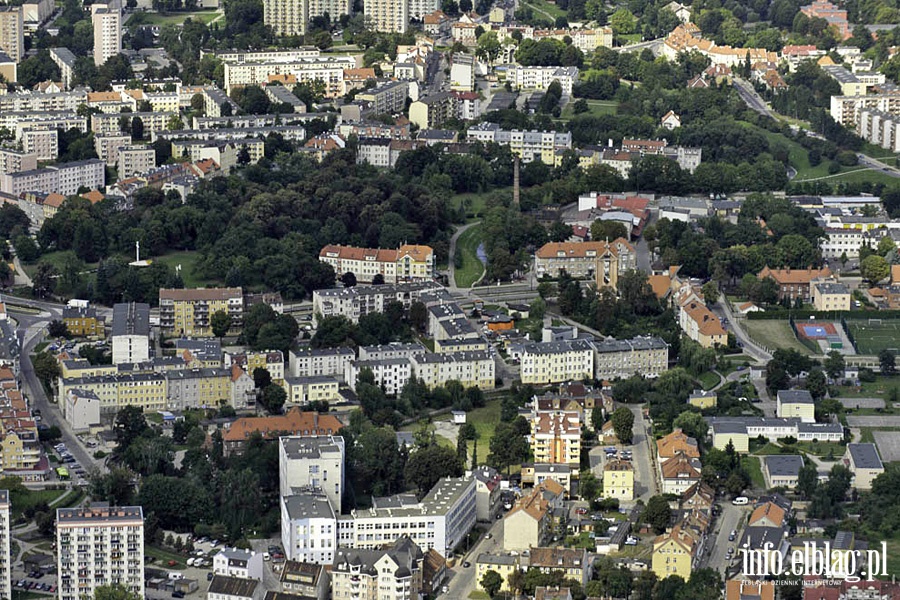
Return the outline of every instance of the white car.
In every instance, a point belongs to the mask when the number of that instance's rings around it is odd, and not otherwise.
[[[739,496],[739,497],[734,498],[732,502],[734,506],[735,505],[740,506],[749,504],[749,498],[743,496]]]

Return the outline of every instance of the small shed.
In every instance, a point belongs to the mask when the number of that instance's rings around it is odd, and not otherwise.
[[[453,420],[453,423],[459,425],[467,423],[467,415],[465,411],[460,411],[456,410],[451,412]]]

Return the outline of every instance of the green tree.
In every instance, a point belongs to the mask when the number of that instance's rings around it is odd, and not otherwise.
[[[704,440],[708,431],[708,424],[700,413],[692,411],[685,411],[673,420],[673,428],[679,428],[687,435],[694,438],[699,441]]]
[[[623,224],[615,221],[605,221],[597,218],[591,225],[591,239],[597,241],[602,241],[609,240],[610,242],[620,238],[628,239],[628,234],[627,230]]]
[[[719,299],[719,288],[715,281],[711,280],[702,286],[701,290],[704,300],[707,305],[714,304]]]
[[[417,450],[410,455],[405,468],[405,475],[407,483],[415,486],[419,490],[420,496],[429,492],[442,477],[458,477],[463,474],[464,463],[460,462],[456,452],[447,447],[434,443]]]
[[[633,438],[634,413],[629,409],[625,407],[620,407],[612,413],[611,418],[612,424],[619,442],[625,444],[630,444]]]
[[[671,518],[671,510],[665,496],[657,495],[649,499],[640,518],[642,522],[647,523],[652,527],[657,534],[662,534],[668,526]]]
[[[819,401],[823,399],[827,392],[827,385],[825,373],[820,369],[814,369],[808,373],[805,385],[806,388],[810,393],[815,401]]]
[[[890,272],[890,266],[882,256],[874,254],[867,257],[860,262],[860,273],[862,277],[874,285],[888,276]]]
[[[845,360],[842,354],[837,351],[830,351],[823,361],[824,368],[829,377],[836,379],[843,376],[846,366]]]
[[[501,471],[504,467],[508,470],[511,465],[523,462],[529,456],[529,445],[524,436],[516,430],[512,423],[501,422],[496,428],[493,436],[490,441],[490,452],[487,463]]]
[[[490,63],[494,62],[501,52],[501,45],[496,31],[489,31],[478,37],[475,50],[475,55],[480,58]]]
[[[805,499],[809,499],[813,497],[818,483],[818,475],[815,463],[809,460],[806,460],[798,475],[797,492]]]
[[[118,584],[100,586],[94,589],[93,600],[142,600],[142,596],[138,593]]]
[[[615,35],[625,35],[633,33],[637,25],[637,20],[634,14],[626,8],[621,7],[612,14],[609,18],[609,24]]]
[[[219,310],[214,312],[210,319],[211,328],[214,336],[220,338],[220,339],[226,336],[232,325],[232,317],[226,310]]]
[[[493,599],[499,592],[503,584],[502,576],[497,572],[493,570],[488,570],[481,579],[480,584],[483,590]]]
[[[539,320],[543,320],[544,316],[546,312],[546,301],[542,298],[539,297],[533,300],[529,308],[529,318]]]
[[[879,242],[877,246],[876,250],[879,255],[883,257],[887,256],[888,253],[896,249],[896,244],[890,236],[884,236]]]
[[[263,390],[262,402],[267,411],[271,414],[281,414],[287,398],[285,390],[278,384],[272,383]]]
[[[896,371],[896,355],[890,350],[885,348],[880,351],[878,355],[880,368],[881,368],[881,373],[885,375],[893,375]]]
[[[48,325],[47,329],[49,337],[58,338],[69,338],[69,332],[66,323],[60,320],[54,319]]]

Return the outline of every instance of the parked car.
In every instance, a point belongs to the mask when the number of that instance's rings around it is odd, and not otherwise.
[[[740,506],[749,504],[749,498],[748,498],[744,496],[741,496],[737,497],[732,500],[732,504],[735,505]]]

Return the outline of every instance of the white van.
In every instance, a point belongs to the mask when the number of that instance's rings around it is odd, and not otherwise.
[[[183,579],[183,574],[179,572],[169,572],[168,575],[168,579],[173,581]]]
[[[749,504],[749,500],[748,498],[743,496],[739,496],[739,497],[734,498],[732,502],[734,506],[735,505],[740,506]]]

